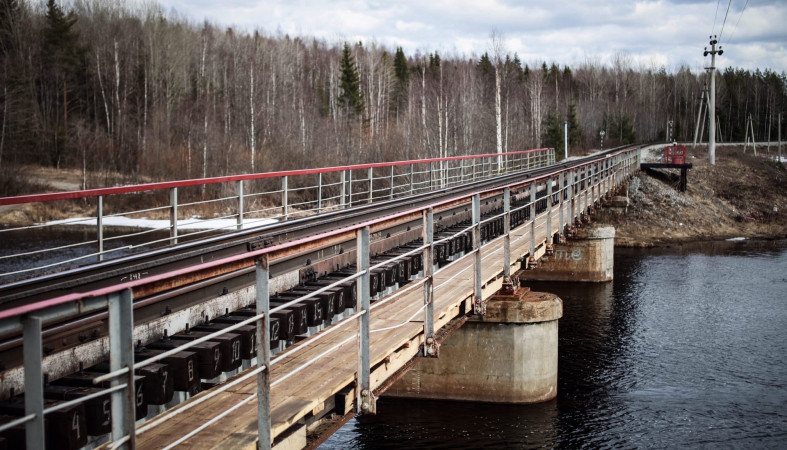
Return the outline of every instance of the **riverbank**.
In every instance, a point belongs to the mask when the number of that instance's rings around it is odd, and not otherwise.
[[[762,157],[754,157],[750,148],[745,155],[742,147],[718,147],[716,151],[716,165],[712,166],[708,163],[707,146],[698,146],[694,152],[690,150],[686,160],[694,166],[688,172],[688,186],[685,194],[678,191],[678,170],[657,170],[650,173],[639,172],[619,195],[628,197],[628,206],[624,214],[603,207],[594,218],[595,223],[616,226],[616,247],[648,247],[689,242],[742,238],[753,239],[775,239],[787,237],[787,171],[784,165]],[[643,151],[643,161],[656,162],[660,157],[661,145]]]

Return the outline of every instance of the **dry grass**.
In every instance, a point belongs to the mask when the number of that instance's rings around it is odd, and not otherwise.
[[[626,216],[616,216],[602,210],[598,217],[601,222],[614,225],[617,229],[616,244],[626,246],[651,246],[674,242],[724,239],[734,237],[765,238],[787,237],[787,172],[782,164],[743,153],[741,148],[722,147],[717,149],[716,165],[712,166],[708,163],[706,149],[698,147],[696,153],[689,155],[688,161],[695,166],[688,172],[688,189],[684,194],[676,190],[677,180],[665,170],[656,179],[642,172],[630,182],[627,192],[630,203]]]

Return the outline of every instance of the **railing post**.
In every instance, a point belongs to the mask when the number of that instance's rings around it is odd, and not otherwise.
[[[424,283],[424,302],[425,306],[424,329],[425,341],[423,355],[429,357],[437,357],[439,349],[434,336],[433,277],[434,266],[433,261],[433,246],[434,230],[433,209],[429,208],[423,212],[423,241],[425,246],[423,251]]]
[[[35,414],[34,418],[25,424],[26,449],[46,449],[45,441],[44,402],[42,360],[43,356],[42,347],[42,321],[39,317],[27,316],[23,318],[23,355],[25,395],[24,399],[25,409],[25,415]]]
[[[238,197],[237,220],[237,230],[242,230],[244,221],[244,195],[243,180],[238,180],[236,189]]]
[[[617,157],[612,157],[610,161],[609,168],[609,174],[610,190],[614,190],[617,187],[616,182]]]
[[[271,449],[271,418],[270,413],[271,409],[270,396],[270,326],[269,313],[270,309],[269,296],[269,263],[267,254],[262,254],[255,262],[256,294],[256,315],[265,314],[262,318],[258,320],[256,330],[256,342],[257,368],[266,367],[257,374],[257,424],[259,440],[258,449]]]
[[[472,212],[473,234],[474,260],[474,312],[479,315],[484,316],[486,312],[486,304],[483,300],[482,295],[482,283],[481,232],[481,219],[480,194],[475,194],[472,198]]]
[[[178,243],[178,187],[173,187],[170,191],[170,244],[174,245]]]
[[[552,194],[553,188],[552,186],[553,180],[550,176],[547,180],[547,219],[546,223],[547,231],[546,238],[547,236],[547,244],[550,245],[553,243],[552,230],[552,218],[553,196]]]
[[[317,206],[317,214],[320,214],[322,210],[322,193],[323,175],[321,171],[320,173],[318,173],[318,189],[317,195],[318,193]]]
[[[599,162],[599,171],[598,180],[599,188],[598,186],[599,192],[599,202],[603,196],[606,191],[606,180],[605,176],[606,170],[606,162],[607,161],[603,160]]]
[[[370,167],[368,170],[369,188],[368,197],[368,203],[373,203],[373,168]]]
[[[282,214],[285,220],[287,220],[289,215],[288,204],[288,176],[282,176],[282,202],[281,200],[282,208]]]
[[[617,188],[620,182],[620,177],[618,177],[618,173],[620,169],[620,163],[621,159],[620,155],[619,155],[615,157],[615,159],[613,169],[613,184],[615,188]]]
[[[97,258],[99,262],[103,260],[103,201],[103,196],[97,196],[97,234],[98,254]]]
[[[568,182],[569,184],[569,203],[568,207],[569,211],[569,217],[568,222],[573,224],[577,217],[576,206],[577,184],[577,180],[578,170],[573,170],[568,173],[569,178]]]
[[[558,232],[562,233],[565,225],[564,206],[565,184],[565,177],[564,172],[561,171],[559,174],[558,188],[559,194],[559,219]]]
[[[356,392],[356,412],[376,413],[376,399],[371,391],[370,376],[370,276],[369,272],[370,230],[367,226],[357,232],[356,256],[358,270],[363,273],[358,280],[357,286],[358,292],[358,300],[357,310],[364,313],[359,317],[358,344],[358,362]]]
[[[587,214],[588,209],[589,205],[589,192],[592,188],[591,184],[592,180],[592,176],[589,175],[590,171],[590,165],[585,165],[583,175],[584,180],[583,197],[583,214]]]
[[[126,389],[111,393],[112,442],[126,441],[125,448],[134,448],[135,436],[135,415],[136,405],[134,363],[133,322],[132,294],[130,289],[126,289],[121,292],[108,294],[110,354],[110,371],[114,372],[125,368],[129,368],[125,376],[111,379],[111,387],[126,383]]]
[[[346,196],[346,171],[342,170],[340,174],[340,208],[343,209],[345,208]]]
[[[410,164],[409,185],[409,194],[411,197],[414,193],[414,164]]]
[[[430,192],[433,188],[433,162],[430,161],[429,164],[429,190]]]
[[[611,194],[615,187],[614,180],[614,159],[610,158],[607,163],[607,191]]]
[[[592,164],[585,165],[585,175],[586,183],[585,181],[584,204],[584,211],[586,216],[592,203],[593,190],[593,186],[592,181],[593,181],[592,168]]]
[[[536,187],[535,183],[530,183],[530,233],[531,237],[530,242],[530,252],[529,256],[534,262],[535,254],[535,234],[536,208]]]
[[[348,189],[349,193],[348,202],[348,207],[352,207],[353,196],[352,177],[352,169],[348,170]]]
[[[583,165],[577,171],[577,179],[575,182],[578,192],[576,192],[577,199],[576,200],[576,212],[577,218],[581,218],[583,214],[584,183],[586,172]]]
[[[391,201],[394,197],[394,167],[393,163],[390,167],[389,186],[390,187],[389,198]]]
[[[472,160],[472,181],[475,181],[476,179],[477,161],[478,160],[474,157]]]
[[[505,186],[504,191],[503,207],[504,205],[504,238],[503,242],[504,252],[504,275],[509,276],[510,274],[510,242],[511,218],[510,214],[511,210],[511,203],[510,188]]]
[[[461,160],[460,161],[460,179],[459,183],[462,184],[464,184],[464,159],[463,159]]]
[[[529,169],[531,168],[531,155],[532,154],[528,153],[526,155],[527,164],[526,162],[526,168]]]

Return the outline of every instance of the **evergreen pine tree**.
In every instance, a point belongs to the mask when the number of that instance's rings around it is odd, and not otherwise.
[[[610,146],[617,145],[622,145],[632,143],[636,141],[636,132],[633,127],[630,117],[624,113],[620,113],[611,116],[605,115],[603,121],[603,129],[607,131],[607,138]]]
[[[7,58],[14,50],[13,33],[17,23],[19,14],[19,6],[17,0],[0,0],[0,56]]]
[[[480,58],[477,67],[478,72],[485,78],[492,77],[494,76],[494,68],[488,55],[488,53],[484,53]]]
[[[583,133],[582,129],[577,119],[576,112],[576,105],[572,104],[569,108],[568,117],[568,133],[569,147],[572,149],[581,142]]]
[[[441,64],[441,60],[439,55],[436,51],[434,54],[430,54],[429,69],[435,71],[439,70],[440,64]]]
[[[68,105],[72,96],[68,94],[75,91],[77,82],[80,81],[79,74],[84,72],[80,62],[86,50],[79,45],[79,32],[74,26],[77,21],[76,15],[72,12],[65,14],[61,7],[53,0],[48,0],[43,32],[42,59],[44,63],[40,83],[42,87],[40,100],[48,114],[45,120],[49,123],[50,133],[44,133],[54,138],[46,144],[49,148],[50,162],[58,168],[64,155],[67,138],[68,120]],[[61,98],[65,105],[61,104]]]
[[[407,92],[409,85],[409,69],[407,60],[401,47],[398,47],[395,54],[393,63],[394,67],[394,74],[397,81],[394,93],[394,102],[392,106],[398,111],[404,108],[407,102]]]
[[[402,47],[398,47],[395,54],[394,61],[394,69],[395,75],[400,85],[403,86],[407,85],[409,78],[409,72],[408,63],[403,51]]]
[[[340,67],[340,86],[342,91],[339,97],[340,103],[346,108],[348,115],[352,115],[356,116],[362,114],[364,107],[363,98],[363,94],[361,90],[360,77],[348,43],[345,43]]]
[[[545,119],[545,124],[544,133],[542,137],[543,146],[555,149],[556,160],[562,160],[564,153],[564,134],[561,121],[560,121],[558,116],[553,112],[549,112]]]

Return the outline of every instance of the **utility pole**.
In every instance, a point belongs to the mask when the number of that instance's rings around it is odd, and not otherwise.
[[[699,132],[701,125],[701,120],[704,121],[703,110],[705,96],[705,92],[708,86],[703,86],[700,98],[700,105],[698,110],[697,121],[696,121],[694,137],[692,149],[696,148]]]
[[[778,138],[779,142],[778,147],[778,152],[779,162],[781,162],[782,155],[781,150],[782,150],[781,129],[782,117],[782,113],[779,113],[778,126]]]
[[[709,142],[708,147],[710,164],[715,165],[716,116],[715,105],[715,60],[716,54],[721,55],[724,53],[721,47],[717,50],[716,46],[718,42],[714,34],[710,39],[711,50],[709,51],[705,47],[704,56],[711,55],[711,66],[708,68],[710,72],[709,112],[710,116],[709,125]]]
[[[567,132],[568,122],[563,122],[564,128],[564,159],[567,159],[568,155],[568,134]]]
[[[749,128],[750,122],[748,117],[747,116],[745,123],[745,129],[744,148],[743,153],[745,154],[747,150],[749,143]]]

